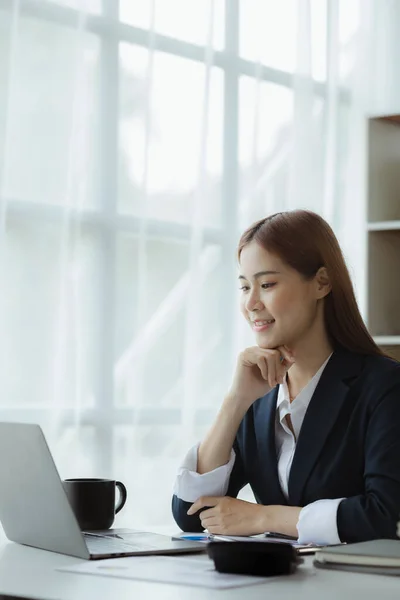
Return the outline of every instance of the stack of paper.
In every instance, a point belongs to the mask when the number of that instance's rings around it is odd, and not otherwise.
[[[58,570],[86,574],[158,582],[219,589],[225,589],[263,583],[276,578],[266,578],[218,573],[214,568],[213,562],[206,556],[199,557],[151,556],[144,557],[129,557],[118,559],[110,559],[98,561],[90,561],[62,568]]]

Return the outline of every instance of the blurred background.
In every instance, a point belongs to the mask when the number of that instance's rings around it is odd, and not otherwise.
[[[304,207],[317,211],[330,222],[345,252],[362,311],[365,311],[365,221],[366,117],[399,106],[400,2],[383,0],[0,0],[0,419],[41,423],[62,477],[110,477],[122,480],[128,487],[128,504],[116,521],[116,526],[159,527],[171,525],[170,502],[176,471],[187,449],[203,436],[227,391],[238,351],[253,341],[239,315],[235,250],[241,231],[256,219],[281,210]]]

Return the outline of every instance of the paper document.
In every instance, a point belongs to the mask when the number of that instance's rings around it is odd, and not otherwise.
[[[225,535],[213,534],[209,536],[210,541],[216,540],[217,541],[233,541],[256,542],[266,543],[271,542],[277,542],[290,545],[303,547],[306,545],[298,544],[297,540],[292,540],[284,539],[277,537],[253,536],[245,536]]]
[[[300,544],[294,539],[286,539],[281,537],[265,536],[236,536],[213,534],[210,536],[210,540],[231,542],[236,541],[246,542],[269,543],[271,542],[289,545],[293,546],[300,555],[313,554],[319,549],[327,546],[323,546],[316,544]]]
[[[117,559],[109,559],[97,561],[91,561],[57,569],[63,571],[93,575],[176,584],[194,587],[203,587],[217,589],[225,589],[265,583],[276,578],[274,577],[265,578],[241,575],[225,574],[217,572],[214,568],[213,561],[206,556],[199,557],[153,556],[145,556],[141,557],[128,557]]]

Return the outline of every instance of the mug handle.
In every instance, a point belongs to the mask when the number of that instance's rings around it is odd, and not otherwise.
[[[120,498],[118,503],[115,509],[115,514],[116,514],[122,509],[126,502],[127,498],[127,491],[125,486],[122,482],[118,481],[116,481],[116,486],[119,490],[120,494]]]

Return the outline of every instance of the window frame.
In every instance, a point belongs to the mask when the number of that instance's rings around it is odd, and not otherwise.
[[[122,233],[140,234],[141,218],[117,212],[118,191],[119,43],[126,42],[147,48],[149,43],[148,31],[119,21],[119,0],[102,0],[102,14],[85,14],[85,30],[99,36],[100,43],[100,174],[98,210],[68,211],[69,218],[92,226],[99,235],[101,251],[101,272],[99,293],[101,330],[98,341],[100,352],[95,393],[96,407],[82,410],[79,423],[94,426],[99,452],[95,459],[104,471],[111,471],[113,439],[112,432],[114,426],[131,422],[148,425],[161,423],[175,425],[181,421],[181,410],[167,408],[139,409],[139,414],[132,408],[114,406],[113,344],[115,324],[115,290],[110,284],[114,279],[117,237]],[[228,285],[221,300],[227,308],[224,314],[224,341],[229,349],[235,347],[231,324],[235,318],[236,308],[232,300],[236,293],[236,276],[232,259],[232,250],[237,242],[238,230],[238,177],[239,81],[242,74],[289,88],[293,88],[293,77],[290,73],[246,60],[239,56],[239,22],[240,0],[225,0],[225,41],[222,50],[214,50],[213,64],[223,70],[223,121],[222,218],[223,228],[206,226],[203,233],[203,244],[218,243],[222,251],[222,262],[226,265]],[[19,6],[21,14],[41,19],[54,24],[72,28],[77,28],[80,11],[48,0],[20,0]],[[43,222],[61,221],[65,214],[65,208],[9,198],[1,198],[10,216],[23,220]],[[155,32],[152,38],[153,50],[203,63],[206,55],[204,46],[172,38]],[[191,233],[190,226],[149,218],[146,225],[147,234],[167,240],[190,240]],[[14,407],[1,406],[0,411],[2,419],[35,421],[49,417],[52,407]],[[72,409],[63,409],[59,415],[60,423],[71,427],[77,417]],[[196,419],[199,424],[208,423],[212,417],[212,410],[199,408]],[[325,82],[313,81],[314,93],[325,98],[327,91]],[[0,9],[13,10],[13,0],[0,0]],[[341,100],[348,102],[348,91],[340,89]]]

